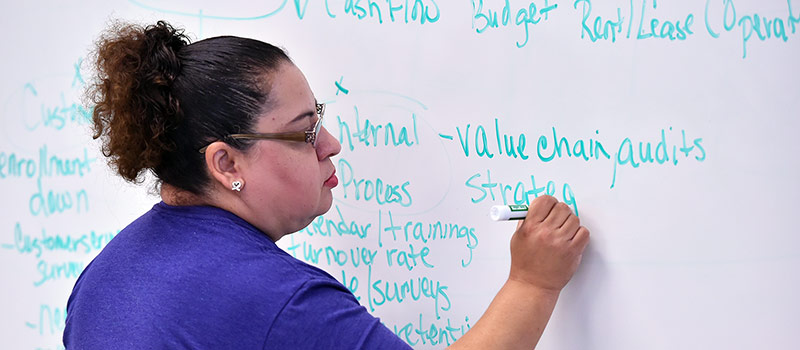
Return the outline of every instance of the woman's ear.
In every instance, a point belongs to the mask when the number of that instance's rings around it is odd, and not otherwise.
[[[205,162],[212,179],[224,187],[238,192],[242,189],[244,182],[241,171],[242,162],[244,160],[242,152],[221,141],[216,141],[209,145],[205,152]]]

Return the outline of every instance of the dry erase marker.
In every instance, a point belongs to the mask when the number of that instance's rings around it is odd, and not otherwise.
[[[491,208],[490,212],[490,216],[492,220],[496,221],[513,220],[521,220],[525,218],[527,214],[528,209],[528,205],[496,205]]]

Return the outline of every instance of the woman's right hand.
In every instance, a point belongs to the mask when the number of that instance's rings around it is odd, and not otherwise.
[[[584,227],[566,204],[560,203],[552,196],[542,196],[535,199],[531,205],[524,221],[518,224],[516,231],[511,239],[511,268],[509,277],[479,321],[463,336],[449,348],[454,349],[528,349],[535,348],[553,311],[561,290],[571,278],[580,263],[583,252],[589,240],[589,231]]]
[[[579,219],[565,203],[559,202],[552,196],[540,196],[531,203],[526,218],[517,225],[517,229],[511,240],[511,267],[509,280],[524,283],[542,290],[558,293],[568,282],[576,270],[581,260],[583,252],[589,241],[589,231],[581,225]]]

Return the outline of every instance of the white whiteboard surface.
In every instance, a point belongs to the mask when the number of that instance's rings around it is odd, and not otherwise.
[[[512,222],[492,223],[487,216],[492,204],[525,202],[547,191],[571,203],[593,235],[579,271],[564,290],[539,349],[795,349],[800,347],[800,236],[794,222],[800,196],[799,125],[800,0],[622,1],[361,0],[220,2],[130,0],[69,2],[6,2],[0,6],[0,28],[4,34],[0,96],[0,187],[3,199],[0,222],[0,343],[7,349],[60,349],[67,299],[78,273],[113,235],[159,200],[144,186],[134,187],[111,175],[91,137],[79,97],[89,74],[84,68],[92,42],[112,18],[148,23],[164,18],[198,39],[221,35],[252,37],[284,47],[306,76],[319,101],[328,102],[325,127],[343,143],[343,151],[334,161],[340,181],[332,210],[305,230],[280,240],[280,245],[303,260],[318,258],[317,264],[348,286],[366,307],[416,348],[442,348],[477,321],[507,276]],[[389,298],[405,284],[409,286],[402,302]],[[435,240],[426,235],[440,227]]]

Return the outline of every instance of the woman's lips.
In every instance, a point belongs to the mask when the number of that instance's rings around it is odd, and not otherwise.
[[[337,186],[338,184],[338,179],[335,174],[335,170],[334,173],[324,182],[324,186],[332,188]]]

